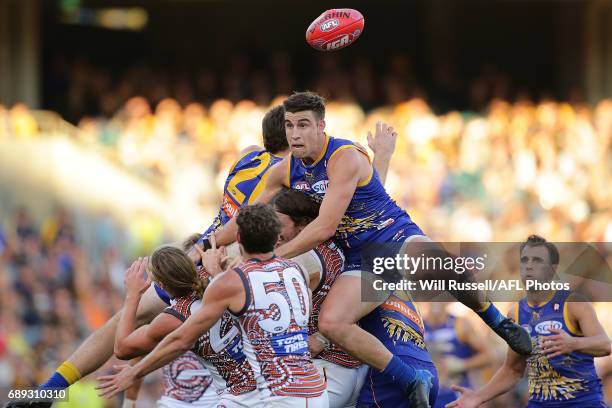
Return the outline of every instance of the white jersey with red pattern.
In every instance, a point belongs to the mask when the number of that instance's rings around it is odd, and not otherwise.
[[[190,350],[162,368],[163,376],[163,390],[162,395],[170,398],[188,403],[193,403],[203,400],[213,391],[211,374],[205,367],[200,357]]]
[[[253,259],[244,262],[234,269],[241,278],[244,285],[246,298],[244,307],[235,315],[240,324],[243,334],[244,352],[253,368],[258,387],[263,397],[280,396],[303,398],[312,398],[322,395],[325,389],[325,383],[312,361],[308,347],[308,323],[310,311],[310,304],[308,288],[304,274],[297,263],[281,258],[274,257],[265,261]]]
[[[238,326],[227,310],[220,320],[207,332],[202,335],[196,342],[192,351],[197,355],[201,357],[204,365],[209,371],[213,381],[213,385],[218,394],[229,393],[233,395],[241,395],[256,390],[256,384],[254,374],[243,352],[242,337]],[[165,311],[184,321],[201,307],[201,299],[194,294],[188,296],[172,299],[171,304]]]
[[[344,263],[344,256],[341,250],[331,239],[318,245],[314,250],[322,264],[322,274],[320,282],[317,288],[313,290],[312,301],[312,309],[309,322],[309,335],[318,332],[318,323],[320,311],[322,305],[333,284],[343,271]],[[332,343],[328,346],[320,353],[315,357],[349,368],[357,368],[361,366],[361,362],[357,359],[344,352],[340,347]]]

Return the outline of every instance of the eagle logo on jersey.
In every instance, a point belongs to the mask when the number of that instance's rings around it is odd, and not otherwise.
[[[426,349],[425,343],[422,335],[414,329],[405,323],[400,320],[390,317],[383,317],[382,320],[383,326],[387,331],[388,335],[395,341],[400,340],[404,342],[413,342],[418,348]]]
[[[542,352],[542,335],[532,339],[534,347],[533,354],[527,359],[529,392],[533,399],[554,400],[568,400],[576,397],[574,393],[585,390],[582,379],[578,378],[571,378],[560,375],[554,368],[546,356]]]

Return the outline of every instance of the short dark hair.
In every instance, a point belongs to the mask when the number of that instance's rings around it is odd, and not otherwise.
[[[266,150],[273,154],[289,149],[289,146],[287,141],[284,123],[284,118],[285,110],[283,106],[279,105],[269,110],[264,117],[262,121],[262,125],[263,143]]]
[[[532,235],[527,238],[527,240],[521,244],[520,249],[520,254],[522,254],[523,249],[527,246],[532,247],[545,246],[548,252],[550,260],[552,265],[558,265],[560,257],[559,252],[557,248],[554,244],[549,242],[544,238],[540,236],[536,235]]]
[[[271,202],[277,212],[284,214],[290,217],[293,222],[298,226],[302,226],[306,225],[316,218],[319,214],[320,204],[305,194],[301,192],[283,187],[280,192],[276,194]]]
[[[325,118],[325,99],[317,94],[309,91],[304,92],[294,92],[291,96],[284,100],[283,105],[286,112],[290,112],[292,113],[304,111],[313,111],[315,115],[319,120]]]
[[[261,204],[249,205],[241,209],[236,220],[240,237],[240,242],[246,252],[253,254],[271,252],[278,240],[281,229],[281,224],[273,208],[268,204]]]

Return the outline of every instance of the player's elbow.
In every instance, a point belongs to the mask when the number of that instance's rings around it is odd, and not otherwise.
[[[600,355],[601,357],[610,355],[612,352],[612,344],[609,338],[608,339],[607,337],[606,342],[603,343],[602,348],[602,354]]]
[[[129,360],[137,356],[134,349],[130,347],[122,342],[119,342],[115,344],[114,349],[114,353],[117,358],[121,360]]]

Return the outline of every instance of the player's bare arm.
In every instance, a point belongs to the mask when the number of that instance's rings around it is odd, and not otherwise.
[[[372,170],[368,159],[356,149],[344,149],[332,157],[328,164],[327,171],[329,179],[329,185],[327,189],[320,208],[319,216],[304,228],[297,237],[280,247],[276,251],[277,255],[285,257],[293,257],[312,249],[322,242],[333,236],[345,213],[359,183],[369,177]]]
[[[457,329],[459,338],[465,343],[474,351],[474,355],[467,359],[461,361],[462,365],[462,371],[467,371],[484,367],[490,363],[492,359],[492,356],[488,346],[484,339],[480,336],[472,335],[477,332],[477,331],[471,322],[465,318],[458,318],[458,324]]]
[[[100,384],[96,387],[99,391],[100,395],[109,398],[130,387],[136,379],[143,377],[147,374],[165,365],[192,348],[196,340],[213,326],[222,316],[226,309],[239,310],[244,303],[245,299],[244,289],[239,277],[235,272],[230,271],[222,273],[209,285],[204,295],[201,308],[193,314],[178,328],[168,335],[144,358],[136,365],[123,367],[120,372],[113,375],[99,377]]]
[[[611,345],[610,340],[604,329],[598,319],[592,304],[584,299],[578,299],[579,294],[573,294],[568,297],[566,305],[568,309],[568,317],[572,325],[583,336],[571,336],[563,330],[552,328],[549,330],[554,334],[545,338],[542,343],[543,353],[550,359],[560,355],[578,351],[598,357],[606,356],[610,354],[611,350]],[[570,301],[573,297],[575,301]]]
[[[452,388],[461,393],[460,399],[446,405],[446,408],[475,408],[484,403],[494,398],[507,392],[517,385],[523,376],[526,368],[526,359],[508,347],[507,355],[503,364],[492,377],[487,384],[476,391],[467,388],[454,385]],[[516,304],[509,311],[507,316],[511,317],[515,315]]]

